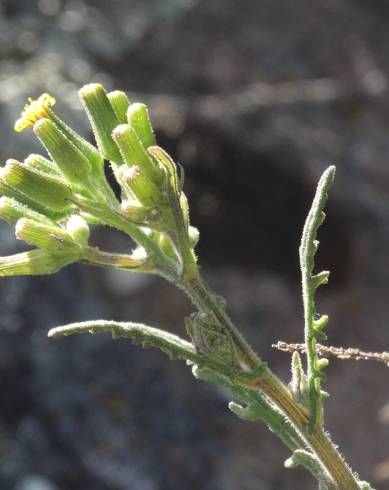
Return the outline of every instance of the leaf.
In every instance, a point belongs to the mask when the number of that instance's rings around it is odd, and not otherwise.
[[[285,461],[285,467],[291,469],[296,467],[300,465],[307,469],[314,477],[319,483],[319,490],[337,490],[337,487],[325,470],[322,466],[320,462],[315,455],[308,451],[298,449],[293,452],[292,456]]]
[[[140,345],[144,348],[154,347],[168,355],[171,360],[186,360],[202,366],[217,370],[223,373],[227,373],[227,367],[203,355],[196,353],[194,346],[189,342],[175,335],[165,331],[139,323],[127,322],[119,322],[103,320],[97,320],[70,324],[51,329],[48,334],[49,337],[55,337],[71,335],[77,333],[90,333],[95,334],[105,332],[111,332],[113,339],[124,338],[130,339],[135,345]]]
[[[93,334],[105,332],[111,332],[114,339],[123,338],[128,338],[135,344],[145,347],[154,347],[159,349],[173,359],[188,359],[194,362],[201,362],[200,356],[197,355],[192,344],[177,336],[162,330],[141,324],[129,322],[118,322],[102,320],[91,321],[71,324],[54,328],[49,331],[48,336],[51,337],[65,336],[77,333],[91,333]]]
[[[261,420],[268,426],[270,430],[277,434],[287,447],[293,451],[297,448],[305,447],[304,441],[295,429],[278,410],[269,403],[259,392],[255,392],[249,389],[245,389],[242,385],[235,384],[226,377],[212,370],[195,365],[193,368],[193,373],[196,378],[207,381],[211,381],[228,390],[239,400],[247,404],[246,408],[234,402],[230,402],[228,406],[233,413],[244,420],[252,421]]]
[[[329,272],[323,271],[317,274],[313,274],[315,255],[318,249],[317,232],[325,217],[323,210],[328,196],[327,192],[333,181],[335,173],[335,167],[331,165],[323,174],[318,184],[315,196],[304,226],[301,243],[299,251],[302,276],[302,281],[305,327],[305,340],[307,356],[308,400],[308,406],[310,414],[308,429],[311,431],[322,423],[322,400],[320,382],[325,376],[322,370],[329,362],[319,360],[316,348],[316,341],[327,339],[323,330],[329,318],[325,315],[316,320],[317,314],[315,307],[315,292],[320,285],[328,282]]]

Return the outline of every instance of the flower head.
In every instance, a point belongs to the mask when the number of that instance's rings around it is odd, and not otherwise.
[[[107,93],[101,84],[95,83],[84,86],[79,93],[93,130],[97,147],[80,136],[54,113],[55,98],[46,93],[34,100],[30,99],[14,127],[19,132],[26,128],[32,129],[47,151],[49,159],[39,155],[30,155],[23,163],[10,159],[0,171],[0,218],[15,225],[15,237],[34,247],[32,251],[5,258],[0,257],[0,276],[23,274],[49,274],[73,262],[78,262],[158,274],[168,277],[194,277],[197,272],[196,259],[193,248],[195,244],[189,223],[186,199],[182,191],[182,174],[178,175],[177,166],[170,157],[157,146],[146,105],[138,103],[130,103],[125,93],[118,91]],[[89,243],[89,225],[105,225],[126,232],[139,247],[129,254],[120,254],[103,251]],[[114,191],[107,179],[105,160],[110,160],[112,175],[117,185]]]
[[[43,118],[50,116],[50,109],[54,106],[56,102],[54,98],[48,94],[44,92],[38,99],[34,100],[30,98],[28,104],[25,106],[20,118],[16,122],[14,127],[15,131],[19,132],[23,131],[26,127],[32,128],[37,121]]]

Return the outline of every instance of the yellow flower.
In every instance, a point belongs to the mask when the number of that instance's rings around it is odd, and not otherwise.
[[[32,128],[36,121],[46,117],[50,117],[50,109],[54,106],[56,101],[53,97],[46,93],[44,93],[36,100],[29,98],[29,102],[26,105],[20,117],[16,122],[14,127],[15,131],[20,132],[27,127]]]

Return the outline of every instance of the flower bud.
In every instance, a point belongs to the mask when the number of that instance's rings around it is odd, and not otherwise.
[[[141,204],[136,200],[125,200],[120,204],[121,212],[122,216],[129,221],[135,223],[140,224],[145,222],[149,209]]]
[[[10,197],[2,196],[0,199],[0,218],[9,223],[14,224],[21,218],[27,218],[32,220],[50,225],[54,225],[54,222],[46,216],[40,213],[35,211],[27,206]]]
[[[114,91],[107,94],[108,98],[111,105],[120,123],[127,123],[127,112],[129,105],[129,101],[125,93],[121,91]]]
[[[42,173],[59,178],[61,177],[61,173],[57,165],[51,161],[38,154],[30,154],[24,161],[24,165],[30,169],[35,170],[39,173]]]
[[[130,125],[123,124],[114,129],[112,135],[114,140],[117,144],[119,148],[124,161],[129,167],[135,165],[142,169],[143,173],[150,179],[160,183],[162,174],[156,163],[151,159],[135,131]]]
[[[140,203],[147,208],[151,208],[158,207],[164,199],[158,187],[148,178],[146,176],[141,168],[135,165],[128,167],[125,165],[121,165],[119,172],[124,182],[131,190]]]
[[[56,226],[52,226],[30,220],[23,218],[16,223],[15,232],[16,238],[24,241],[29,244],[40,248],[49,250],[52,254],[64,254],[79,258],[81,255],[82,249],[79,244],[75,242],[72,236],[66,231]]]
[[[59,118],[55,114],[52,109],[55,104],[55,99],[48,94],[42,94],[37,100],[33,100],[30,98],[22,113],[20,118],[15,122],[15,130],[19,132],[26,128],[33,128],[34,124],[43,118],[47,118],[54,122],[58,128],[82,153],[91,163],[92,166],[100,172],[103,167],[104,161],[97,149],[74,131]]]
[[[200,235],[199,231],[196,227],[192,226],[189,226],[189,228],[188,232],[190,244],[192,248],[195,248],[199,240]]]
[[[16,188],[7,184],[0,178],[0,193],[4,196],[14,199],[20,203],[44,215],[54,219],[62,216],[63,214],[53,210],[32,199],[28,196],[20,191]]]
[[[154,232],[157,241],[160,248],[164,253],[166,255],[170,258],[174,260],[177,260],[177,254],[175,249],[171,241],[164,233],[160,233]]]
[[[46,250],[38,249],[33,250],[5,257],[0,257],[0,276],[33,275],[40,275],[51,274],[56,272],[65,266],[75,261],[76,260],[66,256],[56,255],[52,254]]]
[[[100,84],[87,84],[79,92],[80,99],[86,111],[94,133],[98,148],[104,157],[116,163],[121,163],[121,158],[120,153],[111,136],[114,129],[120,122],[114,110],[111,105],[103,86]]]
[[[34,127],[34,131],[43,144],[53,160],[57,165],[69,182],[79,185],[87,181],[91,170],[91,165],[87,158],[80,151],[58,128],[51,120],[44,118],[35,123]]]
[[[146,224],[151,227],[158,225],[162,218],[162,214],[158,208],[147,208],[141,204],[137,200],[132,199],[121,202],[121,208],[121,215],[127,220],[134,223],[139,224]]]
[[[67,125],[51,111],[50,118],[56,125],[69,141],[74,144],[87,159],[90,163],[93,169],[99,173],[103,170],[104,166],[104,160],[97,148],[84,139],[71,128]]]
[[[63,181],[57,178],[48,176],[27,168],[20,163],[14,160],[8,160],[5,167],[0,170],[0,180],[7,186],[17,189],[16,195],[9,196],[18,199],[18,193],[26,196],[40,205],[58,212],[62,212],[69,207],[69,203],[68,199],[71,197],[72,193],[70,186]],[[27,204],[29,203],[22,200],[21,202]],[[6,191],[4,194],[9,195]]]
[[[138,137],[142,143],[145,149],[149,148],[148,147],[156,145],[156,141],[152,127],[149,117],[148,111],[146,105],[141,103],[134,103],[130,105],[127,113],[127,117],[129,125],[134,129]]]
[[[79,215],[72,215],[68,220],[66,224],[66,230],[75,241],[81,245],[87,245],[90,235],[90,231],[87,222]]]

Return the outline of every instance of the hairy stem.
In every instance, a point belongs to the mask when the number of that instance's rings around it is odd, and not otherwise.
[[[231,338],[237,348],[240,359],[242,369],[246,371],[253,371],[265,365],[256,354],[229,318],[224,309],[218,302],[216,297],[211,291],[203,279],[201,277],[191,281],[184,285],[183,288],[200,311],[206,313],[212,313]]]
[[[207,313],[213,313],[217,320],[236,345],[243,369],[241,375],[235,375],[234,381],[248,388],[259,391],[267,396],[287,418],[298,431],[306,443],[317,457],[333,480],[338,490],[359,490],[359,486],[352,472],[328,436],[320,426],[314,428],[310,433],[307,429],[309,418],[307,411],[293,399],[288,389],[281,381],[255,353],[234,325],[224,310],[203,280],[200,278],[182,286],[200,311]],[[260,374],[255,377],[245,373],[256,371],[260,369]]]

